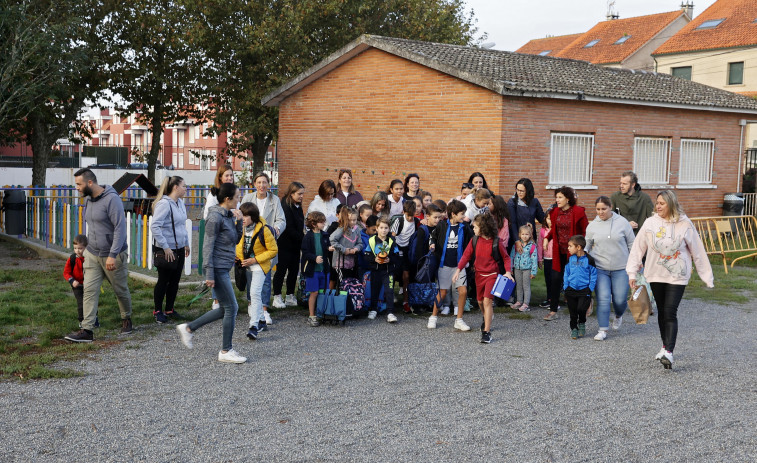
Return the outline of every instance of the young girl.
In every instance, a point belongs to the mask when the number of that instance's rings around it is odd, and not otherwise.
[[[380,294],[383,289],[387,318],[387,322],[394,323],[398,321],[397,317],[393,314],[394,300],[392,288],[393,284],[393,274],[398,263],[399,255],[396,243],[389,233],[390,225],[388,218],[383,217],[377,222],[376,234],[369,239],[369,243],[364,252],[365,259],[370,268],[371,298],[374,310],[369,311],[368,318],[372,320],[376,318],[380,306],[379,301]]]
[[[505,244],[498,239],[495,220],[489,212],[477,216],[473,221],[473,231],[477,238],[473,239],[467,246],[452,278],[453,282],[457,281],[460,273],[473,258],[478,303],[483,309],[483,317],[481,343],[491,343],[491,326],[493,315],[493,298],[491,291],[501,270],[499,265],[504,264],[505,276],[513,280],[512,274],[510,273],[511,265],[510,258],[505,249]],[[494,239],[498,247],[500,262],[494,259]]]
[[[431,193],[427,191],[421,191],[420,197],[421,197],[422,202],[422,206],[424,215],[427,214],[427,210],[429,205],[433,203],[433,197]]]
[[[301,275],[306,278],[305,290],[310,293],[308,304],[309,312],[308,322],[310,326],[315,327],[319,326],[321,322],[317,319],[315,310],[318,291],[327,289],[327,282],[331,266],[328,258],[327,251],[333,251],[333,247],[329,245],[328,237],[323,232],[326,226],[326,216],[321,211],[309,212],[306,219],[306,226],[309,230],[304,237],[301,248],[302,253],[301,262]]]
[[[358,218],[359,220],[357,226],[363,231],[366,227],[366,223],[369,216],[373,215],[371,207],[369,204],[362,204],[358,210]]]
[[[370,202],[372,214],[378,217],[384,216],[388,217],[389,211],[389,206],[388,208],[389,201],[387,192],[379,191],[375,193]]]
[[[415,217],[419,219],[419,220],[423,220],[425,216],[425,209],[423,206],[423,201],[421,197],[419,196],[412,198],[416,205],[416,208]]]
[[[542,253],[542,267],[544,271],[544,275],[547,294],[547,299],[540,304],[540,307],[545,308],[550,307],[550,300],[552,280],[552,265],[553,239],[547,237],[551,230],[552,224],[550,214],[551,208],[549,208],[546,213],[545,221],[546,227],[542,226],[539,233],[539,243],[543,252]]]
[[[357,278],[357,262],[356,255],[363,249],[360,230],[357,224],[358,220],[358,213],[353,209],[345,206],[341,211],[339,218],[339,226],[330,236],[331,249],[334,249],[332,261],[334,269],[341,269],[342,278]]]
[[[491,192],[487,189],[482,188],[476,191],[473,195],[473,200],[467,204],[466,220],[471,221],[478,215],[489,211],[492,197]]]
[[[454,199],[455,200],[462,201],[460,202],[465,201],[468,196],[471,192],[473,188],[473,184],[469,183],[465,182],[467,183],[462,183],[460,195],[457,196],[451,199],[450,202]]]
[[[410,313],[412,309],[408,302],[409,298],[407,291],[407,287],[410,281],[411,273],[411,265],[409,257],[409,247],[415,233],[420,224],[420,220],[415,215],[417,206],[415,201],[406,201],[403,206],[403,215],[392,217],[391,233],[402,256],[401,265],[397,270],[401,271],[403,298],[403,309],[405,313]]]
[[[511,308],[520,310],[522,312],[528,312],[531,295],[531,284],[530,280],[535,278],[538,270],[538,253],[537,246],[533,239],[533,231],[530,224],[526,224],[519,228],[519,237],[521,252],[516,251],[516,245],[511,249],[513,272],[515,277],[516,287],[516,301]]]
[[[263,305],[261,296],[266,278],[272,267],[272,260],[278,253],[278,246],[273,233],[261,216],[256,204],[247,201],[240,206],[243,219],[244,232],[236,247],[236,257],[246,269],[247,281],[246,292],[248,303],[248,314],[250,318],[247,337],[252,340],[257,339],[261,320],[265,321],[263,313]]]
[[[389,217],[402,214],[402,204],[406,201],[403,195],[404,191],[404,186],[402,181],[398,179],[391,180],[387,194],[389,194],[387,206],[389,213]]]

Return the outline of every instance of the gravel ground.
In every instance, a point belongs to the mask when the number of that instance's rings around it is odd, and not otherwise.
[[[196,332],[194,350],[184,349],[173,326],[143,327],[128,342],[72,365],[89,373],[85,377],[65,380],[0,383],[0,461],[409,461],[510,461],[514,462],[601,461],[757,461],[757,359],[754,353],[757,312],[745,306],[714,306],[685,299],[679,311],[681,322],[674,370],[665,370],[653,358],[660,346],[656,316],[645,326],[636,326],[630,318],[604,342],[593,342],[597,320],[591,317],[587,339],[570,340],[567,313],[554,322],[542,322],[543,310],[534,310],[532,320],[515,320],[496,314],[491,345],[480,345],[478,330],[467,333],[452,332],[452,317],[441,317],[438,330],[427,331],[425,318],[402,317],[396,326],[381,320],[356,320],[343,327],[308,328],[302,314],[274,314],[274,327],[253,343],[244,337],[247,315],[239,315],[234,348],[251,359],[245,365],[226,365],[215,360],[221,341],[219,321]],[[480,318],[477,314],[467,314],[468,323],[477,327]]]

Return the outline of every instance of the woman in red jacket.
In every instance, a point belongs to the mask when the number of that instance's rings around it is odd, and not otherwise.
[[[576,205],[576,196],[572,187],[562,186],[555,191],[555,197],[556,207],[552,208],[549,214],[552,226],[545,238],[553,240],[552,273],[552,292],[549,296],[550,302],[550,311],[543,319],[549,321],[557,319],[557,314],[560,292],[563,285],[564,270],[569,258],[569,254],[567,249],[569,239],[575,235],[585,235],[585,231],[588,225],[588,220],[583,207]]]

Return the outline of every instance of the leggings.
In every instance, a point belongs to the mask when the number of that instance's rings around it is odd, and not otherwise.
[[[299,252],[295,253],[287,252],[279,252],[278,259],[277,269],[273,277],[273,291],[275,296],[281,295],[283,283],[286,275],[286,295],[294,295],[296,283],[299,271]]]
[[[552,280],[551,291],[549,295],[550,303],[550,312],[556,312],[558,308],[560,292],[563,286],[564,271],[568,261],[568,256],[565,254],[559,254],[560,264],[560,271],[552,270]]]
[[[662,341],[665,349],[671,352],[674,350],[678,331],[677,310],[686,287],[685,285],[679,285],[663,283],[649,283],[657,305],[658,315],[658,322]]]
[[[184,269],[185,257],[185,248],[173,249],[174,256],[178,262],[178,269],[164,269],[158,268],[158,280],[154,288],[154,310],[157,312],[163,310],[163,300],[165,297],[165,312],[170,313],[174,311],[174,304],[178,290],[180,280]]]

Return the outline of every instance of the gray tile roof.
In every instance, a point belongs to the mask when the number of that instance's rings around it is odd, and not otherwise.
[[[751,113],[757,113],[757,100],[665,74],[602,67],[581,61],[477,48],[368,35],[364,35],[264,98],[263,104],[274,105],[340,64],[367,49],[373,47],[483,87],[503,95],[533,97],[545,97],[662,106],[687,107],[693,109]]]

